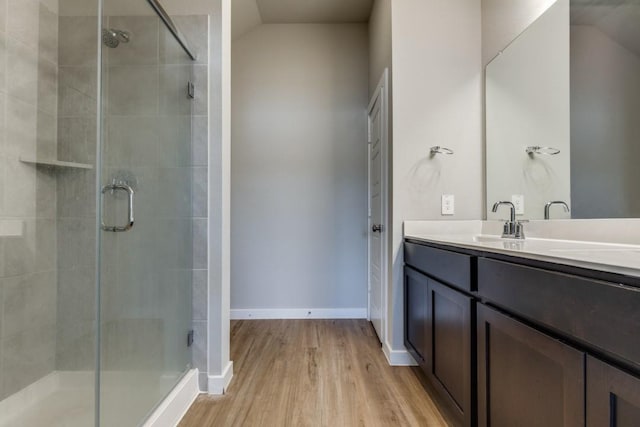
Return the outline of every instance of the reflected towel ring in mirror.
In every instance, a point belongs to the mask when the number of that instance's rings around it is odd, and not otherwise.
[[[435,156],[437,154],[443,154],[450,155],[454,154],[454,151],[448,148],[439,146],[434,146],[430,148],[430,152],[431,156]]]
[[[530,155],[538,154],[539,155],[556,155],[562,152],[558,149],[551,147],[532,146],[528,146],[526,149],[526,153]]]

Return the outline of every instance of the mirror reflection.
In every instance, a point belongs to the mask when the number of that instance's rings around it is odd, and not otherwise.
[[[491,219],[504,218],[504,212],[492,213],[491,208],[496,201],[513,201],[521,218],[611,218],[640,217],[640,168],[637,164],[640,152],[640,1],[634,0],[558,0],[493,60],[486,69],[487,205],[487,216]]]

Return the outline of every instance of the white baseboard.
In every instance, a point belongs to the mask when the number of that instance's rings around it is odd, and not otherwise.
[[[271,309],[232,309],[230,313],[231,320],[271,319],[367,319],[367,307],[362,308],[347,308],[335,309],[317,308]]]
[[[143,425],[145,427],[175,427],[186,413],[200,392],[198,382],[198,369],[192,369],[186,374]]]
[[[223,395],[227,389],[233,377],[233,363],[234,362],[230,361],[224,370],[221,375],[217,375],[215,376],[209,375],[208,380],[208,394],[215,395]]]
[[[388,361],[389,365],[394,366],[419,366],[408,351],[404,349],[402,350],[392,350],[387,341],[383,346],[383,351]]]

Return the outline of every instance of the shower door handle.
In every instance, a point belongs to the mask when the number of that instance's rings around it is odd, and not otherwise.
[[[125,232],[131,230],[135,222],[134,215],[134,191],[131,186],[123,183],[111,183],[113,184],[105,185],[102,189],[102,198],[109,191],[112,195],[117,191],[123,191],[127,193],[128,203],[128,221],[126,225],[122,226],[117,226],[105,225],[103,217],[101,222],[101,226],[104,231],[115,232]]]

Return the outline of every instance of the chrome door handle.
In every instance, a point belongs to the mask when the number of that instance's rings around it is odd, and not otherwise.
[[[113,183],[103,187],[101,192],[103,198],[105,193],[109,192],[113,193],[117,191],[125,191],[128,195],[128,221],[126,225],[122,226],[117,226],[105,225],[104,218],[101,221],[101,226],[104,231],[115,232],[125,232],[131,230],[135,222],[134,215],[134,191],[131,186],[123,183]]]
[[[372,232],[376,232],[381,233],[383,230],[383,225],[381,224],[374,224],[372,227]]]

